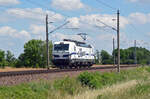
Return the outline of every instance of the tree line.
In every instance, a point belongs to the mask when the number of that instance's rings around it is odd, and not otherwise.
[[[24,44],[24,49],[23,53],[20,54],[18,58],[15,58],[14,54],[10,51],[6,51],[0,50],[0,67],[3,68],[6,66],[17,67],[17,68],[22,67],[44,68],[46,67],[46,42],[41,40],[31,39],[33,40],[31,40]],[[150,51],[144,48],[140,47],[136,47],[136,53],[135,52],[135,47],[129,47],[131,48],[124,49],[120,49],[120,63],[123,64],[134,64],[135,62],[135,55],[136,55],[137,63],[138,64],[150,64]],[[111,54],[104,50],[100,51],[96,50],[95,55],[95,63],[98,64],[113,64],[114,61],[113,57],[115,56],[115,61],[117,64],[117,49],[115,49]],[[53,45],[51,41],[49,43],[49,48],[50,62],[52,65],[52,51]]]
[[[134,63],[139,64],[144,64],[142,65],[146,64],[149,65],[150,63],[150,51],[145,48],[139,47],[134,48],[136,47],[130,47],[126,49],[120,49],[120,64],[136,64]],[[116,48],[112,53],[113,54],[109,54],[107,51],[103,50],[101,52],[97,51],[96,52],[96,56],[95,60],[96,64],[113,64],[114,62],[114,56],[115,58],[115,63],[117,63],[117,54],[118,52]]]

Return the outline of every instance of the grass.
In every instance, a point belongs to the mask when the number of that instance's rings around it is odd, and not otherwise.
[[[97,94],[97,99],[109,99],[111,96],[111,99],[149,99],[150,95],[150,84],[149,80],[148,82],[143,82],[135,81],[137,82],[132,83],[134,82],[127,83],[129,84],[127,86],[125,82],[122,87],[120,88],[122,89],[119,89],[117,86],[120,86],[118,85],[120,84],[116,85],[116,88],[115,88],[113,87],[109,87],[110,90],[108,91],[107,89],[107,92],[102,93],[98,95]],[[117,90],[119,91],[115,91],[115,89],[118,88],[118,89]],[[111,90],[113,91],[110,91]]]
[[[65,78],[53,81],[54,82],[43,81],[39,82],[35,82],[24,84],[17,85],[13,86],[1,86],[0,89],[0,99],[65,99],[66,96],[72,96],[76,94],[82,93],[85,90],[89,88],[85,87],[82,87],[80,82],[74,78],[65,77]]]
[[[110,99],[109,95],[111,94],[109,93],[113,94],[113,95],[118,93],[121,92],[123,93],[125,89],[127,89],[131,87],[129,86],[134,86],[136,83],[136,81],[134,80],[130,81],[124,83],[121,83],[110,86],[106,86],[100,89],[89,90],[85,91],[85,93],[78,95],[75,96],[71,99],[97,99],[95,98],[100,99],[102,99],[100,98],[105,99]],[[106,98],[105,96],[107,96],[109,97]],[[115,98],[111,98],[112,99],[116,99]]]
[[[124,70],[119,73],[111,72],[99,73],[97,72],[93,73],[85,72],[81,73],[78,77],[74,78],[71,78],[67,77],[53,81],[47,81],[35,82],[23,84],[12,86],[0,86],[0,99],[111,99],[121,99],[149,99],[150,95],[150,77],[149,79],[150,73],[150,67],[141,67],[137,68],[128,70]]]
[[[73,95],[80,93],[82,91],[84,90],[82,89],[86,89],[82,87],[80,82],[73,78],[65,77],[67,78],[61,79],[63,80],[58,80],[54,81],[53,86],[55,90],[59,91],[62,95],[66,94]]]
[[[50,88],[49,84],[45,82],[39,82],[41,83],[36,84],[38,83],[23,84],[21,84],[16,86],[4,87],[6,86],[0,87],[0,99],[46,99],[46,98],[48,94],[48,92]]]

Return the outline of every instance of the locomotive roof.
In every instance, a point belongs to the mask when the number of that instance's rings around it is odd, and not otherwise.
[[[92,48],[91,45],[88,45],[84,42],[82,42],[74,40],[69,39],[65,39],[62,41],[66,41],[73,42],[78,46],[90,48]]]
[[[87,44],[84,42],[82,42],[74,40],[69,39],[65,39],[62,41],[66,41],[75,42],[77,44]]]

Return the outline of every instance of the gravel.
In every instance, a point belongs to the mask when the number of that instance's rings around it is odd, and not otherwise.
[[[81,73],[81,72],[85,72],[83,71],[71,71],[67,72],[62,72],[48,73],[42,74],[44,73],[40,74],[37,74],[23,75],[12,76],[0,77],[0,86],[4,86],[7,85],[5,86],[15,85],[23,83],[33,82],[34,81],[49,80],[51,81],[56,79],[68,76],[71,77],[75,77]],[[104,72],[112,72],[117,70],[115,69],[101,69],[99,70],[87,70],[85,71],[93,72],[97,71]],[[123,68],[126,69],[128,68]]]

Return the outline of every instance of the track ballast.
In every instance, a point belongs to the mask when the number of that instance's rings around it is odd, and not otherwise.
[[[102,66],[100,67],[83,68],[79,68],[65,69],[56,69],[42,70],[35,70],[21,71],[16,71],[4,72],[0,72],[0,77],[14,76],[27,75],[41,74],[52,73],[64,72],[79,71],[84,71],[89,70],[87,71],[91,70],[95,70],[106,69],[114,69],[118,67],[116,66]],[[122,65],[124,66],[120,66],[120,68],[126,68],[133,67],[137,67],[137,65]]]

